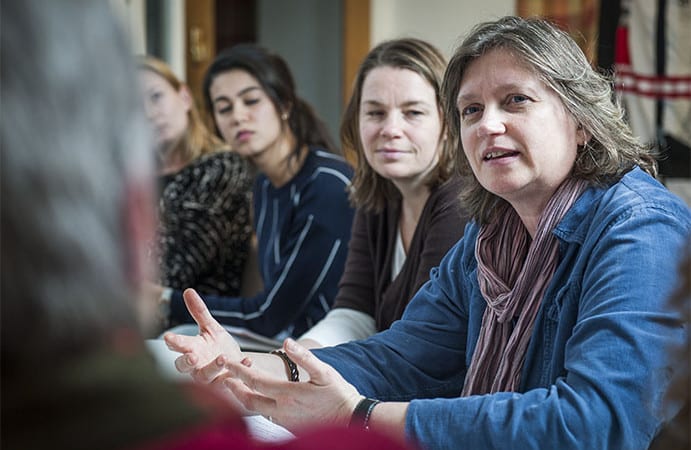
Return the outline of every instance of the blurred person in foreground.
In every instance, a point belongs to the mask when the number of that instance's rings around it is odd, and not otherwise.
[[[152,320],[155,311],[147,310],[138,294],[147,274],[145,248],[153,229],[153,175],[145,120],[136,90],[135,69],[125,41],[109,12],[108,3],[88,0],[43,1],[28,0],[3,4],[1,31],[2,121],[0,125],[2,152],[2,436],[2,449],[116,449],[401,448],[383,438],[351,430],[316,430],[282,444],[258,444],[247,433],[243,422],[229,404],[196,385],[173,385],[160,376],[142,341],[142,325]]]

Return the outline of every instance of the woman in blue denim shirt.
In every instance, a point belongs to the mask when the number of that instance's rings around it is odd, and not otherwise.
[[[310,352],[288,339],[282,356],[241,354],[227,345],[220,331],[205,348],[184,356],[190,365],[215,352],[225,355],[196,370],[197,378],[223,383],[248,410],[256,411],[293,430],[317,421],[385,430],[428,448],[512,448],[645,449],[670,414],[660,406],[675,367],[665,348],[683,342],[686,333],[679,313],[668,309],[665,302],[677,283],[676,269],[691,228],[690,209],[655,180],[656,166],[652,153],[633,136],[618,105],[613,103],[610,82],[592,70],[584,54],[567,34],[541,20],[509,17],[477,26],[456,51],[445,74],[444,93],[451,137],[460,137],[459,164],[467,180],[461,196],[474,219],[465,230],[464,238],[451,250],[391,328],[368,339]],[[203,305],[195,304],[196,317],[213,325],[203,314]]]

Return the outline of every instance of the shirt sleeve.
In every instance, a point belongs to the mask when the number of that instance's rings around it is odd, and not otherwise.
[[[332,310],[316,325],[300,337],[300,339],[310,339],[315,341],[324,346],[332,346],[354,340],[364,339],[372,335],[376,332],[375,322],[373,317],[365,313],[348,308],[338,308]]]
[[[389,401],[408,401],[418,397],[446,397],[460,394],[465,371],[465,341],[467,330],[467,313],[461,304],[465,283],[456,283],[461,242],[454,247],[437,268],[432,270],[430,281],[413,297],[402,318],[386,330],[378,333],[365,340],[351,342],[334,347],[314,350],[315,355],[337,369],[346,380],[355,385],[363,395]]]
[[[340,182],[315,184],[300,195],[300,202],[285,238],[278,250],[280,263],[269,277],[264,276],[264,290],[255,296],[246,298],[238,297],[202,296],[212,315],[222,324],[243,327],[268,337],[274,337],[279,333],[290,329],[292,324],[301,316],[305,316],[309,307],[318,308],[321,314],[315,319],[315,323],[324,316],[329,309],[336,291],[338,280],[342,274],[354,212],[348,202],[344,184]],[[174,321],[188,322],[192,320],[184,305],[180,292],[174,292],[171,301],[171,316]]]

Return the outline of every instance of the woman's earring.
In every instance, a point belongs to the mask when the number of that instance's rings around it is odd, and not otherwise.
[[[284,122],[285,121],[287,120],[289,116],[287,112],[283,112],[281,116],[281,118]]]
[[[580,123],[577,127],[577,134],[578,136],[577,145],[582,147],[585,146],[586,142],[586,134],[581,124]]]

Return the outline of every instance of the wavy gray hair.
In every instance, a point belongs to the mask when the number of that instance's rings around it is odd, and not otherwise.
[[[606,184],[617,180],[634,166],[638,165],[653,176],[657,175],[657,166],[652,149],[641,144],[625,121],[623,110],[614,97],[611,80],[593,70],[585,55],[570,36],[545,20],[534,18],[530,19],[508,16],[495,21],[479,24],[472,30],[455,52],[447,67],[442,88],[445,112],[450,136],[458,140],[457,162],[462,174],[467,179],[460,196],[472,216],[482,224],[488,221],[497,203],[504,201],[481,186],[473,174],[460,142],[460,118],[456,102],[465,71],[470,63],[495,49],[504,49],[509,51],[535,73],[546,85],[557,93],[568,111],[583,130],[592,136],[586,144],[579,148],[572,175],[596,184]]]
[[[65,0],[58,2],[23,0],[3,3],[1,38],[2,120],[0,124],[2,155],[2,350],[5,368],[38,364],[45,368],[104,340],[118,327],[137,327],[132,277],[126,266],[133,259],[126,244],[124,216],[128,180],[149,180],[152,168],[150,140],[137,89],[134,66],[128,44],[118,28],[106,2],[86,0]]]

